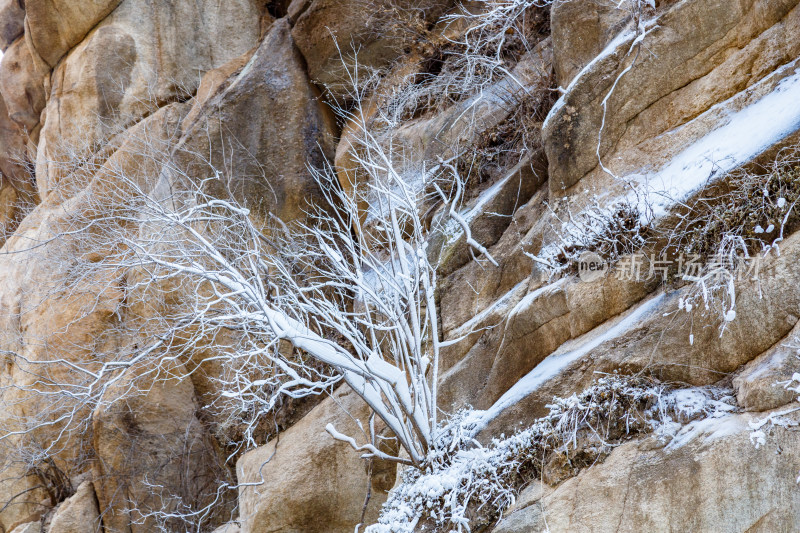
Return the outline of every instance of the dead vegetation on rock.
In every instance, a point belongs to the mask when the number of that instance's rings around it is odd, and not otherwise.
[[[666,439],[680,425],[700,418],[717,416],[735,409],[735,401],[727,389],[679,389],[644,378],[612,375],[598,379],[590,388],[568,397],[557,397],[548,405],[549,414],[535,421],[531,426],[508,437],[497,436],[485,447],[476,441],[472,429],[475,413],[463,411],[454,416],[440,434],[437,448],[422,470],[409,469],[404,472],[401,484],[392,491],[377,525],[367,528],[367,533],[388,533],[486,531],[515,499],[521,489],[536,479],[552,486],[603,460],[616,446],[640,435],[654,431]]]

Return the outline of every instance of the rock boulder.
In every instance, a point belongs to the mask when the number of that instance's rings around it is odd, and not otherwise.
[[[373,463],[371,479],[367,473],[367,464],[348,444],[335,440],[325,432],[325,424],[332,423],[340,433],[352,436],[357,442],[364,443],[363,427],[367,429],[369,413],[363,401],[345,385],[329,398],[325,400],[297,423],[268,444],[247,453],[238,461],[236,470],[241,487],[239,496],[241,533],[350,533],[361,520],[365,499],[371,486],[371,497],[366,508],[365,524],[374,522],[390,488],[394,485],[396,470],[394,464],[377,461]]]

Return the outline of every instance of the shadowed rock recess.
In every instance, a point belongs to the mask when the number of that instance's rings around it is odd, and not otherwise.
[[[800,531],[800,186],[800,0],[0,0],[0,533],[290,533],[688,531],[730,533]],[[218,215],[231,204],[262,233],[234,236],[272,254],[268,259],[226,251],[210,258],[261,272],[229,293],[260,287],[264,307],[286,301],[278,269],[297,276],[296,290],[316,282],[313,261],[352,262],[388,226],[401,238],[421,234],[425,251],[406,261],[430,264],[435,272],[435,296],[405,311],[409,325],[435,306],[435,327],[420,328],[425,377],[438,395],[438,429],[422,464],[416,466],[382,419],[344,379],[305,394],[271,396],[291,374],[256,356],[235,367],[216,354],[237,349],[256,327],[245,319],[224,330],[210,327],[227,319],[216,307],[202,324],[179,313],[190,301],[224,300],[216,277],[195,284],[162,273],[170,264],[122,265],[116,258],[145,255],[134,243],[156,239],[164,257],[178,262],[176,233],[142,230],[122,215],[124,195],[136,191],[177,217],[197,206],[180,195],[190,186],[212,199],[205,218],[182,227],[199,241],[225,224]],[[281,353],[303,383],[338,370],[262,323],[262,353]],[[332,251],[307,263],[291,252],[321,216],[338,217],[346,231],[324,242],[333,250],[348,235],[360,243],[349,257]],[[614,394],[580,406],[582,394],[603,379],[652,387],[630,418],[608,421]],[[544,420],[564,437],[536,443],[542,457],[516,456],[514,469],[475,466]],[[287,314],[344,351],[357,349],[353,337],[319,322],[313,302],[301,295]],[[390,367],[415,387],[397,346],[377,328],[370,331],[382,352],[366,366],[378,373]],[[343,316],[364,316],[364,295],[328,282]],[[377,253],[399,286],[423,285],[389,258],[390,247]],[[411,196],[420,216],[390,220],[386,206]],[[108,224],[124,238],[87,248]],[[596,253],[606,270],[589,275],[581,258]],[[555,420],[553,404],[585,414],[581,419]],[[669,391],[670,410],[662,409],[654,391]],[[381,175],[402,181],[388,192],[380,187]],[[337,433],[371,445],[357,451]],[[361,280],[384,276],[378,269],[359,273]],[[264,308],[247,307],[241,317],[257,316]],[[474,474],[455,478],[455,464]]]

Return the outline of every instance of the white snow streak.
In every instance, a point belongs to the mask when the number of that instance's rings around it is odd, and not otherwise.
[[[702,437],[704,442],[710,441],[731,435],[746,431],[747,427],[742,417],[731,414],[720,414],[717,416],[712,416],[691,422],[680,429],[666,447],[665,450],[673,450],[684,446],[697,438]]]
[[[636,32],[631,30],[621,33],[610,42],[602,52],[601,52],[574,77],[560,98],[558,99],[549,112],[542,125],[542,130],[545,130],[549,121],[565,104],[565,96],[569,94],[585,74],[599,62],[612,54],[624,43],[628,41],[634,42],[636,38]]]
[[[723,174],[745,163],[800,128],[800,72],[784,79],[769,93],[756,102],[736,112],[728,111],[727,121],[689,146],[672,159],[668,165],[656,173],[642,177],[640,182],[647,192],[647,200],[651,205],[654,217],[662,216],[675,202],[682,201],[702,187],[709,179]],[[723,110],[740,94],[711,108],[705,115]]]
[[[561,372],[571,363],[579,359],[606,341],[616,338],[625,333],[638,323],[643,317],[657,307],[664,299],[663,293],[640,305],[614,326],[604,333],[596,336],[592,332],[585,334],[586,341],[575,349],[562,353],[555,352],[546,358],[510,389],[489,409],[485,411],[474,411],[473,418],[476,433],[482,429],[506,409],[514,405],[534,392],[544,383]]]

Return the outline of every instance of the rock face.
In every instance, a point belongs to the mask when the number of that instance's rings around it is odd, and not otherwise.
[[[47,71],[40,68],[41,60],[31,48],[28,42],[20,37],[5,52],[0,63],[0,92],[3,96],[9,117],[30,134],[34,132],[40,120],[40,114],[46,105],[46,79]]]
[[[161,522],[147,514],[164,509],[178,510],[181,504],[202,508],[214,503],[211,523],[229,520],[229,502],[217,500],[216,489],[220,482],[225,482],[228,474],[219,457],[212,438],[197,417],[198,407],[191,382],[185,380],[142,384],[148,394],[112,404],[110,408],[95,412],[93,418],[94,449],[98,457],[94,476],[104,481],[97,492],[97,498],[103,511],[103,526],[106,531],[128,531],[135,533],[180,526],[180,522]],[[129,384],[123,384],[119,390],[124,391]],[[108,394],[120,394],[117,390]]]
[[[558,85],[566,88],[579,72],[604,50],[603,49],[630,23],[630,10],[632,2],[625,1],[618,7],[606,3],[593,1],[579,2],[572,2],[568,0],[557,0],[552,4],[551,13],[552,36],[554,43],[554,68]]]
[[[234,195],[258,210],[264,217],[269,211],[283,220],[301,218],[310,205],[324,203],[322,195],[308,167],[320,168],[326,159],[333,156],[335,124],[328,110],[306,75],[303,59],[293,42],[290,25],[285,18],[272,25],[260,45],[250,57],[237,59],[225,67],[232,74],[205,100],[197,103],[183,124],[184,134],[174,151],[179,166],[191,175],[202,176],[211,172],[211,166],[221,172]]]
[[[764,449],[756,449],[750,441],[749,415],[741,414],[691,424],[666,447],[654,438],[622,445],[602,464],[593,467],[554,488],[536,486],[520,495],[520,504],[505,517],[495,529],[495,533],[514,533],[524,531],[673,531],[677,529],[697,531],[787,531],[795,529],[800,500],[793,486],[794,464],[800,452],[795,432],[777,428]]]
[[[14,528],[10,533],[37,533],[41,531],[41,522],[27,522],[29,523],[22,524]]]
[[[25,12],[21,3],[17,0],[3,0],[0,4],[0,50],[5,51],[14,40],[23,35]]]
[[[352,67],[351,55],[357,50],[359,65],[370,68],[383,68],[395,60],[402,51],[416,40],[415,32],[434,21],[453,4],[449,1],[424,0],[409,3],[384,0],[369,1],[361,0],[292,0],[288,13],[295,19],[293,34],[298,47],[307,61],[310,78],[328,88],[335,97],[342,98],[347,96],[346,69]]]
[[[239,498],[242,533],[276,533],[280,532],[343,533],[351,531],[356,523],[360,523],[363,511],[365,523],[373,523],[389,489],[395,484],[395,464],[375,461],[369,477],[365,464],[347,443],[337,441],[324,432],[324,426],[331,422],[339,432],[363,439],[361,427],[367,428],[369,412],[361,399],[352,391],[342,387],[277,439],[266,445],[244,455],[237,464],[238,482],[246,484],[240,488]],[[292,487],[292,499],[285,499],[284,487]],[[364,505],[371,486],[371,496],[365,511]]]
[[[95,152],[110,139],[165,104],[188,98],[196,91],[199,74],[222,65],[253,47],[258,40],[260,29],[260,11],[253,1],[243,0],[238,2],[196,4],[184,1],[175,3],[168,9],[148,9],[147,3],[125,2],[97,24],[91,24],[92,31],[74,47],[52,73],[53,83],[38,151],[36,176],[40,195],[46,196],[72,168],[59,162],[84,158]]]
[[[800,12],[795,1],[772,2],[753,0],[732,6],[725,2],[663,2],[651,28],[642,27],[641,45],[631,46],[638,37],[633,28],[617,32],[618,18],[600,14],[605,10],[597,6],[597,23],[586,32],[581,25],[582,17],[572,16],[577,6],[567,7],[568,2],[553,11],[554,38],[581,42],[578,49],[556,46],[556,70],[562,78],[559,83],[569,87],[547,122],[544,133],[550,168],[550,189],[555,193],[561,193],[588,177],[582,187],[599,186],[605,173],[598,163],[607,160],[609,172],[619,175],[632,174],[645,166],[657,168],[714,129],[726,123],[726,116],[769,91],[760,86],[766,84],[772,87],[795,70],[787,65],[797,58],[800,45],[794,30],[800,20]],[[558,57],[561,50],[573,57]],[[641,18],[653,16],[645,11]]]
[[[28,159],[27,155],[26,136],[24,130],[9,117],[5,102],[0,94],[0,247],[5,240],[6,236],[14,230],[25,212],[33,206],[38,200],[35,192],[35,188],[26,170],[25,165]]]
[[[83,40],[91,29],[105,18],[120,4],[122,0],[104,0],[85,2],[73,0],[34,0],[25,2],[25,10],[30,38],[36,50],[50,67],[54,67],[58,61],[62,57],[72,48]]]
[[[779,341],[771,348],[745,365],[734,379],[733,384],[737,394],[737,402],[748,411],[766,411],[791,403],[795,398],[795,393],[785,388],[798,368],[797,325],[787,336]]]
[[[32,211],[4,249],[2,272],[4,286],[0,300],[0,342],[3,352],[31,359],[79,361],[122,340],[119,315],[120,291],[94,292],[90,282],[74,292],[55,288],[72,257],[82,257],[77,240],[63,239],[57,247],[22,258],[29,242],[40,241],[82,207],[82,200],[121,175],[133,180],[160,175],[159,161],[183,157],[189,147],[202,150],[202,137],[212,127],[245,156],[231,172],[242,179],[242,200],[266,205],[286,220],[299,215],[311,195],[305,162],[332,153],[332,128],[309,82],[285,22],[276,25],[260,52],[253,54],[262,30],[261,6],[253,2],[148,6],[131,2],[95,6],[94,21],[84,16],[74,24],[60,17],[51,2],[30,5],[30,22],[40,25],[16,40],[3,58],[2,94],[9,94],[8,111],[2,114],[2,223],[16,225],[18,200],[25,195],[31,205],[39,201],[31,186],[30,161],[38,158],[35,180],[44,202]],[[133,396],[84,416],[90,421],[91,432],[62,434],[58,463],[68,477],[91,476],[105,532],[129,532],[181,527],[146,515],[149,511],[186,505],[196,508],[215,503],[203,527],[215,526],[232,519],[230,493],[215,498],[218,485],[232,481],[220,447],[198,415],[200,408],[192,381],[150,384],[146,396]],[[5,502],[29,489],[30,503],[17,503],[0,512],[0,528],[6,531],[18,524],[37,519],[56,503],[34,488],[38,480],[15,467],[9,454],[1,466],[15,481],[0,484],[0,496]],[[16,415],[27,408],[56,418],[59,407],[5,388],[10,382],[24,387],[28,370],[11,365],[3,373],[4,430],[15,427]],[[231,64],[238,56],[245,59],[221,76],[221,83],[252,59],[251,70],[226,89],[224,96],[209,104],[218,91],[181,104],[178,100],[192,99],[204,72]],[[72,500],[59,506],[51,531],[70,531],[77,520]],[[46,61],[30,59],[34,44],[48,50],[47,60],[56,65],[51,79]],[[77,3],[64,3],[65,13],[87,8]],[[40,115],[45,105],[50,106],[40,137]],[[281,196],[270,201],[264,191],[276,191],[281,181]],[[252,118],[265,114],[260,131],[253,128]],[[70,186],[50,194],[68,176]],[[42,428],[41,439],[47,443],[52,434]],[[268,176],[258,171],[272,160]],[[93,459],[87,462],[81,453],[89,448]],[[222,167],[226,159],[220,156],[212,162]],[[193,120],[182,122],[195,107]],[[226,149],[214,143],[220,154]]]
[[[99,512],[97,500],[92,482],[83,482],[77,489],[75,494],[59,505],[50,523],[50,530],[66,533],[95,533],[101,526],[101,518]]]
[[[343,385],[319,404],[309,404],[264,445],[240,451],[230,439],[241,412],[226,418],[214,410],[222,391],[218,366],[197,363],[206,352],[174,349],[174,367],[159,376],[143,369],[101,392],[87,387],[107,355],[136,352],[145,332],[136,327],[144,317],[168,318],[174,297],[168,284],[139,299],[136,272],[111,272],[81,277],[81,268],[107,257],[111,249],[87,249],[68,224],[100,195],[124,181],[167,189],[217,176],[205,192],[246,203],[254,222],[267,226],[305,219],[308,206],[331,209],[310,169],[332,164],[345,190],[359,170],[354,156],[362,122],[346,115],[355,106],[348,82],[357,49],[359,72],[371,78],[361,112],[420,197],[430,260],[437,265],[441,342],[439,407],[445,414],[468,406],[486,413],[477,441],[485,444],[544,415],[554,396],[570,398],[604,374],[633,374],[700,387],[728,386],[738,401],[735,414],[692,422],[675,436],[642,438],[620,445],[608,458],[553,486],[534,482],[492,531],[800,531],[794,377],[800,370],[800,238],[793,200],[785,201],[786,228],[777,220],[762,221],[772,240],[759,252],[760,272],[733,280],[736,317],[685,307],[697,287],[686,280],[664,283],[654,276],[625,279],[615,270],[588,282],[557,263],[573,252],[576,222],[582,214],[607,215],[621,199],[645,203],[636,221],[652,223],[656,244],[690,207],[718,201],[729,171],[788,157],[780,194],[794,195],[800,134],[800,4],[799,0],[556,0],[507,25],[504,19],[477,30],[480,18],[453,17],[467,12],[484,16],[493,3],[440,0],[174,0],[0,0],[0,302],[0,533],[135,533],[191,530],[200,533],[339,533],[374,523],[397,477],[396,465],[375,460],[370,466],[348,445],[324,433],[328,423],[361,441],[371,414],[357,394]],[[446,225],[437,184],[416,178],[446,160],[470,177],[457,213],[498,265],[469,245],[461,224]],[[484,38],[484,57],[460,57],[472,70],[457,70],[452,59],[476,46]],[[397,102],[435,78],[443,93]],[[502,73],[459,93],[459,81],[494,69]],[[413,112],[384,121],[380,106],[415,107]],[[81,385],[55,396],[47,384],[76,380]],[[188,522],[164,513],[197,512]],[[763,436],[748,424],[767,418]],[[75,402],[93,393],[108,403]],[[635,256],[626,249],[614,267]]]

